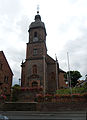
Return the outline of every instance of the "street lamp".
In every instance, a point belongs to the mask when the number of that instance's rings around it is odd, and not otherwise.
[[[21,87],[21,79],[19,77],[19,84]]]
[[[87,80],[87,74],[85,75],[86,79],[84,80]]]

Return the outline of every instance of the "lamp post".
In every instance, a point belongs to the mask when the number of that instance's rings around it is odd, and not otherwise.
[[[19,84],[21,87],[21,79],[19,77]]]

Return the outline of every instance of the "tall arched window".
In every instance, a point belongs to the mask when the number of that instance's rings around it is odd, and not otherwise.
[[[51,80],[55,80],[55,73],[53,71],[51,74]]]
[[[37,32],[34,32],[33,42],[37,42],[38,40]]]
[[[37,74],[37,65],[33,65],[33,72],[32,70],[33,74]]]
[[[35,81],[33,82],[32,83],[32,87],[37,87],[38,85],[39,84]]]
[[[0,61],[0,70],[2,70],[2,63]]]
[[[34,37],[37,37],[37,32],[34,32]]]

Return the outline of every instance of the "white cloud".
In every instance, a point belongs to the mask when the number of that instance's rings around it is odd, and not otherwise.
[[[69,52],[70,56],[71,69],[75,69],[81,71],[81,72],[83,76],[87,73],[86,64],[87,58],[86,56],[87,40],[86,34],[87,36],[87,1],[85,0],[51,0],[49,3],[49,0],[0,0],[0,50],[4,51],[8,61],[14,73],[14,83],[18,83],[18,78],[19,80],[20,76],[21,67],[20,67],[22,59],[24,60],[25,59],[26,49],[26,44],[28,41],[28,36],[29,38],[28,31],[27,33],[30,23],[34,21],[34,17],[36,13],[36,10],[38,3],[40,7],[40,13],[42,20],[45,24],[47,32],[47,42],[48,54],[50,54],[54,59],[55,57],[55,52],[57,55],[59,60],[60,66],[62,69],[67,70],[67,60],[66,55],[67,51]]]

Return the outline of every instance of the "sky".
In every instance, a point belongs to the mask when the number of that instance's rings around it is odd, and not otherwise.
[[[78,70],[81,74],[83,76],[82,79],[85,79],[85,75],[87,74],[87,50],[86,52],[87,46],[87,0],[0,0],[0,51],[3,50],[9,64],[12,70],[14,75],[13,78],[13,85],[15,84],[19,84],[19,80],[21,77],[21,66],[22,60],[24,61],[26,57],[26,44],[29,40],[29,36],[28,32],[29,26],[34,20],[34,18],[37,13],[37,5],[39,5],[39,13],[41,16],[42,21],[46,24],[45,25],[47,33],[46,42],[47,48],[47,52],[51,57],[55,59],[55,54],[56,54],[59,64],[60,68],[64,70],[64,71],[68,71],[67,52],[68,52],[70,68],[70,70]]]

